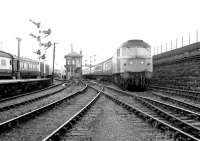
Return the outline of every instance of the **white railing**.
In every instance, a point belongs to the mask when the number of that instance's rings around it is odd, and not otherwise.
[[[183,34],[181,37],[180,37],[172,40],[160,45],[156,46],[153,47],[152,50],[153,48],[152,52],[152,55],[156,55],[169,51],[179,48],[183,47],[187,45],[189,45],[194,43],[199,42],[199,32],[197,29],[195,33],[193,32],[192,34],[190,33],[184,36]],[[191,36],[192,35],[194,36]]]

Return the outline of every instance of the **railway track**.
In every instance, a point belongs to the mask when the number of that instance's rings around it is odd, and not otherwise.
[[[78,111],[85,106],[87,102],[92,100],[97,94],[96,90],[91,89],[86,86],[86,87],[81,90],[66,97],[62,99],[30,112],[0,124],[1,133],[0,136],[0,140],[30,140],[28,141],[35,140],[41,140],[50,133],[65,122],[65,121],[69,119]]]
[[[65,123],[44,139],[42,140],[45,141],[71,140],[113,140],[136,140],[134,139],[146,141],[153,140],[157,139],[165,141],[172,141],[167,138],[157,130],[151,127],[146,124],[139,118],[129,111],[125,110],[120,106],[117,106],[109,100],[104,96],[99,94],[101,93],[101,89],[97,97],[100,98],[95,100],[95,103],[91,103],[91,105],[88,109],[87,106],[75,114],[76,115]]]
[[[13,97],[0,101],[0,112],[22,105],[32,102],[48,97],[62,91],[71,85],[71,84],[66,85],[65,83],[61,84],[60,84],[49,88],[35,93],[29,93],[25,95],[21,95],[19,96]]]
[[[171,94],[165,92],[164,89],[161,91],[157,90],[159,89],[155,89],[152,91],[151,92],[150,96],[153,97],[157,97],[161,100],[166,101],[172,104],[179,106],[183,108],[188,109],[194,112],[200,113],[200,105],[199,100],[192,96],[194,98],[190,99],[186,98],[188,97],[183,97],[177,96],[175,91],[171,92],[169,93]],[[194,92],[193,90],[193,93],[197,93],[194,95],[198,95],[198,92]],[[187,91],[183,91],[183,92],[187,93]],[[182,91],[182,90],[179,92],[180,94]],[[180,89],[175,90],[177,91]],[[188,94],[189,96],[189,93]]]
[[[156,86],[152,86],[148,89],[154,90],[152,91],[157,91],[162,92],[170,96],[179,97],[190,99],[194,101],[195,101],[199,102],[200,100],[200,92],[196,91],[193,91],[180,89],[165,87]]]
[[[64,123],[56,129],[50,134],[43,139],[42,141],[51,141],[55,140],[56,141],[60,139],[63,134],[63,133],[67,132],[65,131],[71,129],[74,124],[79,120],[80,120],[83,115],[84,114],[85,114],[97,100],[100,96],[101,91],[98,91],[98,94],[90,101],[81,109],[77,112],[69,119]]]
[[[151,97],[152,98],[156,100],[162,101],[162,102],[171,104],[172,105],[179,106],[177,107],[183,108],[187,110],[193,111],[194,112],[200,114],[200,104],[196,102],[190,101],[192,100],[187,100],[174,97],[167,96],[164,94],[152,91],[150,92],[149,93]]]
[[[48,92],[48,91],[56,88],[61,86],[65,84],[68,85],[66,84],[71,84],[69,83],[63,83],[65,82],[54,85],[51,86],[40,90],[34,91],[29,93],[19,94],[15,96],[4,98],[0,99],[0,104],[4,102],[10,101],[13,100],[17,100],[15,99],[19,98],[31,95],[36,95],[42,93]]]
[[[167,128],[167,130],[171,130],[176,138],[180,138],[190,140],[200,140],[200,130],[199,117],[199,113],[196,113],[189,110],[186,110],[182,108],[172,105],[155,100],[148,97],[144,97],[127,92],[108,87],[106,88],[109,88],[105,91],[109,91],[113,95],[110,95],[111,100],[114,96],[117,102],[118,101],[122,101],[128,103],[125,105],[130,105],[127,107],[133,106],[142,112],[143,112],[143,115],[146,114],[145,117],[146,119],[151,121],[153,125],[161,129],[163,128],[163,129]]]
[[[16,117],[22,115],[26,113],[34,110],[49,104],[55,101],[62,99],[62,98],[67,96],[71,94],[70,93],[79,91],[82,87],[83,86],[78,86],[74,85],[76,86],[71,86],[66,88],[66,89],[58,91],[53,92],[48,94],[49,95],[44,95],[41,97],[36,97],[36,98],[25,101],[24,101],[21,103],[11,103],[14,105],[8,105],[7,107],[3,107],[0,112],[0,122],[4,122],[5,121]]]

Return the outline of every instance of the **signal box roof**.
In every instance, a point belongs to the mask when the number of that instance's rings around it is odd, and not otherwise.
[[[82,55],[75,52],[72,52],[70,53],[64,56],[66,57],[64,58],[69,57],[82,57]]]

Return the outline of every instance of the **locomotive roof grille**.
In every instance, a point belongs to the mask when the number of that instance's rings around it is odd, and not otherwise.
[[[122,44],[122,47],[139,47],[150,48],[150,45],[148,44],[142,40],[130,40],[126,41],[126,42]]]

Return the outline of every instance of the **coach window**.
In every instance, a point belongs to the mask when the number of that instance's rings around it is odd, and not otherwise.
[[[76,63],[77,64],[79,64],[79,60],[77,58]]]
[[[75,64],[75,60],[72,60],[72,64],[74,65]]]
[[[24,63],[24,69],[27,69],[27,65],[28,64]]]
[[[39,63],[36,67],[36,68],[39,72]]]
[[[23,68],[22,63],[21,61],[20,63],[20,69],[22,69]]]
[[[23,67],[23,63],[20,62],[20,68],[23,69],[24,65]]]
[[[120,56],[120,49],[117,49],[117,56]]]
[[[6,66],[6,60],[2,59],[1,60],[1,66]]]

